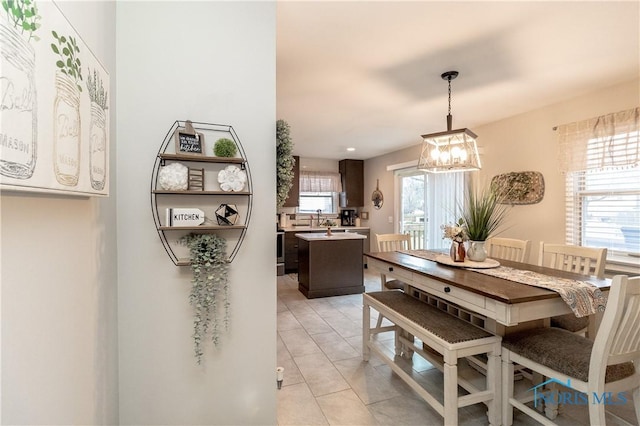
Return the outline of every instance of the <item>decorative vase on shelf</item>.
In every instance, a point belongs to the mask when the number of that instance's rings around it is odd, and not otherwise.
[[[455,262],[463,262],[465,261],[466,251],[463,242],[452,241],[452,244],[450,248],[450,255],[451,259]]]
[[[326,235],[328,236],[332,236],[332,232],[331,227],[327,227],[327,231]]]
[[[485,261],[487,257],[487,253],[485,247],[485,241],[469,241],[469,247],[467,251],[467,256],[469,260],[477,262],[481,262]]]

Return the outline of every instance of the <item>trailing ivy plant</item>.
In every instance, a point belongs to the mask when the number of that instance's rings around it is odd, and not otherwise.
[[[282,207],[287,199],[289,191],[292,186],[294,177],[293,168],[295,164],[295,160],[292,155],[293,151],[293,143],[290,137],[290,126],[286,121],[278,119],[276,129],[277,166],[277,208]]]
[[[51,32],[57,43],[51,43],[52,51],[57,54],[60,58],[56,61],[56,65],[61,72],[69,76],[74,80],[79,91],[82,92],[82,88],[79,83],[79,82],[83,80],[82,75],[81,62],[78,56],[80,52],[74,37],[59,36],[55,30]]]
[[[41,17],[38,13],[37,6],[33,0],[1,0],[2,7],[7,14],[7,18],[15,28],[20,30],[22,34],[28,34],[30,41],[33,37],[36,41],[40,39],[33,33],[41,26],[38,22]]]
[[[193,274],[191,291],[189,301],[194,310],[193,334],[194,342],[194,353],[198,363],[201,364],[202,360],[204,343],[209,336],[216,347],[220,344],[220,309],[224,310],[222,324],[226,332],[229,328],[229,313],[228,264],[226,258],[226,240],[214,234],[196,234],[190,233],[179,240],[188,247],[190,252],[191,269]]]

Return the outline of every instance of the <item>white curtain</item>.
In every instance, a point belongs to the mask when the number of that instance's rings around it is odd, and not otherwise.
[[[323,172],[301,171],[300,176],[300,192],[341,192],[342,190],[340,174],[335,172]]]
[[[428,175],[429,183],[428,188],[430,203],[429,209],[430,213],[427,230],[428,239],[426,247],[430,249],[448,248],[451,245],[451,241],[442,239],[443,234],[442,225],[454,224],[460,218],[461,214],[460,209],[464,201],[464,191],[466,179],[468,173],[432,173]]]
[[[559,164],[562,173],[591,170],[601,170],[613,168],[631,167],[640,165],[640,143],[639,139],[640,125],[640,108],[637,107],[633,109],[605,115],[582,121],[558,126],[559,156]]]

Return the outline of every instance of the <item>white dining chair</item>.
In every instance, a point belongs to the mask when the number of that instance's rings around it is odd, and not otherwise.
[[[485,248],[489,258],[509,260],[518,262],[527,263],[529,256],[531,245],[531,241],[510,238],[494,237],[486,240]]]
[[[547,383],[553,385],[560,383],[568,388],[587,395],[590,425],[605,425],[605,402],[626,403],[621,400],[611,401],[612,395],[619,397],[622,391],[628,404],[633,399],[637,421],[640,422],[640,277],[630,278],[621,274],[613,278],[606,308],[599,332],[594,341],[567,331],[553,327],[522,331],[504,336],[502,342],[503,425],[510,426],[513,422],[513,407],[545,425],[554,425],[552,421],[557,415],[557,406],[560,394],[548,394],[559,390],[552,386],[550,391],[542,388]],[[514,395],[514,363],[527,368],[549,379],[536,387],[518,395]],[[536,400],[534,405],[544,403],[546,417],[525,403]],[[569,393],[569,397],[578,402],[578,397],[573,397]],[[563,388],[564,401],[567,393]]]
[[[408,234],[402,234],[393,233],[389,234],[375,234],[377,249],[378,252],[385,252],[403,250],[411,250],[411,236]],[[386,280],[386,278],[383,274],[381,277],[381,291],[390,290],[404,290],[406,283],[398,279]],[[378,317],[376,328],[380,328],[383,318],[380,314]]]
[[[531,246],[531,240],[525,240],[501,237],[494,237],[486,240],[485,247],[488,257],[494,259],[501,259],[524,263],[528,262]],[[486,365],[476,357],[470,357],[468,360],[473,368],[483,373],[486,371]],[[518,373],[532,380],[541,381],[539,377],[534,377],[527,371],[517,366]]]
[[[383,252],[403,250],[411,250],[411,236],[408,234],[376,234],[376,239],[377,249],[379,252]]]
[[[604,278],[604,271],[606,262],[607,248],[588,247],[540,242],[538,265],[585,275],[590,275],[600,279]],[[588,332],[589,323],[590,321],[589,317],[578,318],[573,314],[566,314],[551,318],[551,325],[557,327],[592,338],[596,330],[592,326],[592,333]]]

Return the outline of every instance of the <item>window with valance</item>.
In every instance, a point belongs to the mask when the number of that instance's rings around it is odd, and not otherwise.
[[[558,126],[559,156],[560,169],[566,176],[566,243],[587,246],[608,247],[610,257],[640,253],[640,107],[609,114],[578,122]]]
[[[298,213],[311,213],[315,214],[317,210],[321,210],[323,214],[329,214],[338,213],[339,208],[338,197],[342,189],[340,173],[334,172],[308,171],[300,171],[300,204],[298,208]]]

